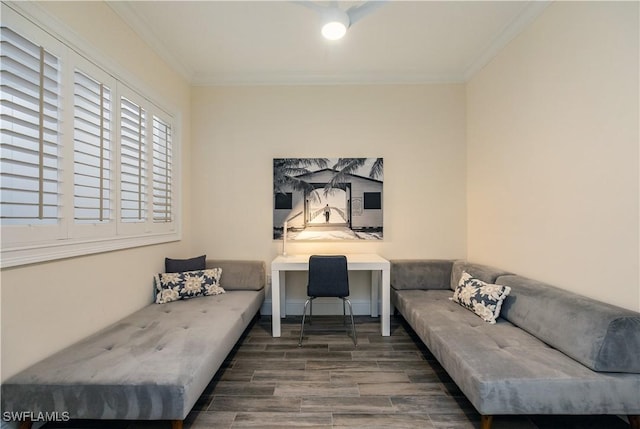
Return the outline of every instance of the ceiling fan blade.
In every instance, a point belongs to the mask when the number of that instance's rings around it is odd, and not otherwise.
[[[346,11],[349,17],[350,21],[352,25],[364,17],[380,7],[385,4],[389,0],[374,0],[368,1],[360,5],[351,7]]]

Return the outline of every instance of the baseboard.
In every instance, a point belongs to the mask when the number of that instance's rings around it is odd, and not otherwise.
[[[317,298],[313,304],[313,311],[314,315],[335,315],[342,314],[342,301],[334,298]],[[371,315],[370,300],[351,300],[354,315]],[[302,315],[304,307],[305,300],[286,300],[286,315]],[[272,315],[272,304],[271,300],[265,300],[260,310],[262,315]],[[380,303],[378,303],[378,309],[380,309]]]

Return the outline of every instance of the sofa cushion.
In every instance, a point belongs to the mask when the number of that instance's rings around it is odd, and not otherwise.
[[[512,275],[498,277],[498,283],[511,286],[510,296],[505,299],[501,314],[504,318],[595,371],[640,373],[640,313],[607,304],[524,277]]]
[[[451,299],[465,308],[473,312],[485,321],[494,324],[499,316],[503,301],[510,292],[510,287],[487,283],[473,277],[468,272],[463,273]]]
[[[472,313],[449,300],[450,292],[441,290],[392,290],[391,294],[397,308],[465,395],[480,413],[488,415],[513,414],[637,414],[640,410],[640,397],[637,393],[640,385],[640,375],[594,372],[560,351],[555,349],[501,317],[496,324],[485,323]]]
[[[452,269],[452,273],[450,281],[450,289],[455,290],[459,282],[463,272],[467,272],[473,277],[490,284],[495,283],[497,278],[502,275],[511,274],[507,271],[489,266],[468,262],[464,260],[456,260],[453,264]]]
[[[206,260],[206,255],[196,257],[187,259],[179,259],[165,258],[165,273],[171,273],[202,270],[206,269],[205,268]]]
[[[215,260],[211,259],[206,261],[206,267],[211,268],[218,267],[222,269],[222,274],[220,280],[220,284],[226,291],[235,290],[259,290],[264,288],[266,283],[265,272],[265,263],[261,261],[243,260]]]
[[[154,280],[157,291],[156,298],[156,303],[162,304],[183,299],[195,298],[195,297],[216,295],[225,292],[223,288],[219,286],[219,282],[221,274],[221,268],[214,268],[204,270],[183,272],[179,273],[160,273],[155,275]]]
[[[30,367],[3,382],[1,399],[3,411],[68,412],[71,419],[176,420],[183,420],[192,408],[215,373],[260,308],[264,300],[264,289],[257,291],[235,291],[213,296],[177,301],[162,305],[151,304],[95,334]]]
[[[390,278],[391,286],[397,290],[410,289],[449,289],[449,285],[452,271],[453,261],[449,260],[390,260]]]

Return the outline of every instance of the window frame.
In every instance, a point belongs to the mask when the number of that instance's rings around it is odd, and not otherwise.
[[[33,233],[36,228],[26,225],[2,225],[2,243],[0,267],[4,268],[91,254],[178,241],[182,239],[181,181],[180,139],[182,127],[180,110],[164,100],[142,80],[132,75],[119,64],[102,55],[42,7],[33,2],[2,2],[2,25],[10,28],[22,36],[47,48],[50,44],[58,47],[54,53],[60,58],[61,76],[61,125],[59,129],[62,164],[59,178],[62,210],[58,224],[50,228],[55,233],[44,239],[42,234]],[[153,222],[152,191],[152,164],[148,165],[147,190],[147,219],[142,229],[128,230],[122,227],[120,220],[119,145],[119,111],[120,97],[123,92],[133,94],[145,103],[148,119],[155,115],[170,124],[172,161],[171,182],[171,193],[172,213],[171,222]],[[98,70],[99,79],[108,76],[116,84],[110,88],[112,108],[111,116],[112,130],[111,177],[113,222],[97,223],[75,223],[74,218],[74,199],[73,195],[74,173],[74,73],[76,69],[90,75]],[[20,239],[26,233],[38,239],[28,240]],[[152,142],[148,125],[147,138],[152,149]],[[149,155],[146,162],[153,162]]]

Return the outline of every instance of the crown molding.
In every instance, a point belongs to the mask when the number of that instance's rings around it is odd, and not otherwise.
[[[127,1],[106,1],[105,3],[145,42],[150,45],[151,49],[182,77],[188,82],[192,83],[193,70],[186,66],[186,63],[170,53],[171,52],[151,28],[147,21],[136,13]]]
[[[534,0],[527,4],[514,20],[507,24],[501,32],[467,68],[463,75],[464,82],[468,81],[479,71],[485,66],[503,49],[514,39],[520,34],[534,21],[539,17],[542,13],[554,0]]]

